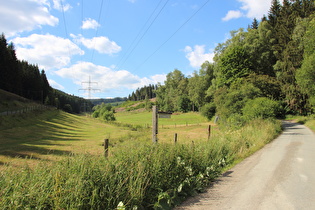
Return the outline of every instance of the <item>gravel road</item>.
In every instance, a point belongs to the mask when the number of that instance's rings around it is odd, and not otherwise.
[[[282,135],[256,153],[228,171],[215,181],[208,191],[191,198],[175,209],[180,210],[204,210],[229,209],[246,210],[253,209],[268,210],[279,209],[287,210],[294,209],[299,210],[308,209],[315,209],[315,136],[313,132],[305,126],[290,122],[284,122],[285,129]]]

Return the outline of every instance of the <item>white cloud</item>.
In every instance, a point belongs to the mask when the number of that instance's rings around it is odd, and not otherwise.
[[[206,61],[213,62],[214,52],[210,51],[207,54],[205,51],[205,45],[196,45],[195,44],[194,49],[192,47],[188,46],[185,47],[184,51],[186,54],[186,58],[190,61],[190,65],[195,68],[201,67],[202,64]]]
[[[96,28],[100,27],[100,25],[96,20],[89,18],[87,19],[83,21],[82,20],[82,24],[81,28],[84,29],[98,29]]]
[[[55,68],[62,68],[70,63],[71,56],[76,55],[74,54],[79,54],[83,55],[84,53],[78,46],[69,40],[49,34],[45,35],[33,34],[27,37],[18,37],[12,40],[11,41],[15,44],[17,57],[21,60],[26,60],[31,63],[40,65],[38,67],[48,70]]]
[[[267,14],[270,8],[271,4],[271,0],[236,0],[241,3],[241,7],[239,9],[241,10],[230,10],[222,20],[225,21],[231,20],[232,19],[236,19],[245,16],[245,17],[253,19],[253,18],[260,19],[262,18],[264,14]]]
[[[121,51],[121,47],[114,42],[115,41],[111,41],[106,37],[102,36],[98,37],[93,37],[95,38],[89,39],[85,38],[80,35],[78,36],[71,34],[71,37],[73,37],[75,41],[76,41],[83,44],[86,47],[90,49],[93,49],[99,52],[99,53],[108,54],[112,54],[117,53]]]
[[[70,4],[65,3],[64,4],[65,0],[53,0],[53,8],[59,11],[67,11],[72,8]]]
[[[43,25],[56,26],[60,20],[49,13],[49,5],[46,1],[22,0],[24,1],[18,0],[1,0],[0,15],[1,19],[0,24],[1,31],[8,37],[16,35],[18,33],[25,31],[30,31],[36,28],[40,28]]]
[[[242,5],[241,9],[245,11],[246,11],[246,17],[251,18],[255,18],[259,19],[263,17],[264,14],[267,14],[270,8],[271,4],[271,0],[237,0],[242,3]]]
[[[232,10],[230,10],[222,20],[224,21],[228,21],[232,19],[236,19],[241,17],[243,16],[242,12],[237,10],[238,11]]]
[[[61,90],[66,89],[64,87],[55,81],[54,80],[48,79],[48,81],[50,85],[51,86],[56,89]]]
[[[92,82],[97,82],[97,84],[93,84],[93,88],[99,89],[103,92],[111,92],[114,90],[119,92],[126,89],[133,90],[144,85],[155,84],[159,82],[164,82],[166,78],[166,75],[155,75],[148,78],[146,77],[142,78],[129,72],[125,70],[114,70],[108,67],[98,65],[88,62],[80,62],[73,65],[68,68],[64,68],[54,72],[60,77],[72,79],[75,84],[80,85],[84,82],[88,81],[90,76]],[[81,88],[87,88],[88,83],[87,85]]]

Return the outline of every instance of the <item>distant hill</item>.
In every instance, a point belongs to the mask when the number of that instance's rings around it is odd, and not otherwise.
[[[117,98],[103,99],[90,99],[89,101],[93,103],[94,105],[98,105],[103,103],[107,104],[105,103],[112,103],[110,104],[117,103],[119,104],[127,100],[127,97],[115,97]]]

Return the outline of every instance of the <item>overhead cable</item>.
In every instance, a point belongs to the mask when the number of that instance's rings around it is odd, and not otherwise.
[[[139,44],[146,34],[156,20],[159,16],[169,1],[170,0],[167,0],[161,8],[150,24],[144,32],[140,38],[132,49],[128,54],[121,65],[121,66],[124,65],[124,64],[128,59]],[[155,9],[152,13],[150,17],[148,19],[144,26],[147,24],[147,23],[151,18],[162,1],[163,0],[161,0]],[[140,34],[142,30],[143,29],[141,29],[135,40],[134,39],[133,44],[136,39],[137,39]],[[131,45],[128,50],[129,50],[132,45]]]
[[[158,51],[172,38],[173,38],[178,31],[184,27],[184,25],[186,25],[200,10],[205,7],[208,2],[210,2],[210,0],[207,0],[201,7],[186,20],[174,33],[161,44],[158,48],[143,61],[137,68],[138,69],[144,64]]]

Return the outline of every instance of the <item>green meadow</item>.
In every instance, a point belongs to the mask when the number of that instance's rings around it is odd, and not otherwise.
[[[262,147],[281,132],[280,123],[274,120],[256,120],[238,130],[227,130],[211,123],[197,113],[173,114],[171,119],[159,119],[158,144],[151,143],[151,112],[130,112],[116,113],[117,122],[109,123],[83,115],[74,115],[57,110],[51,110],[11,116],[1,116],[0,133],[0,208],[5,209],[116,209],[170,209],[188,197],[204,190],[212,180],[225,170]],[[105,159],[103,142],[105,138],[109,139],[109,156]],[[178,134],[178,143],[174,144],[174,133]],[[211,138],[208,140],[208,128],[211,124]]]

